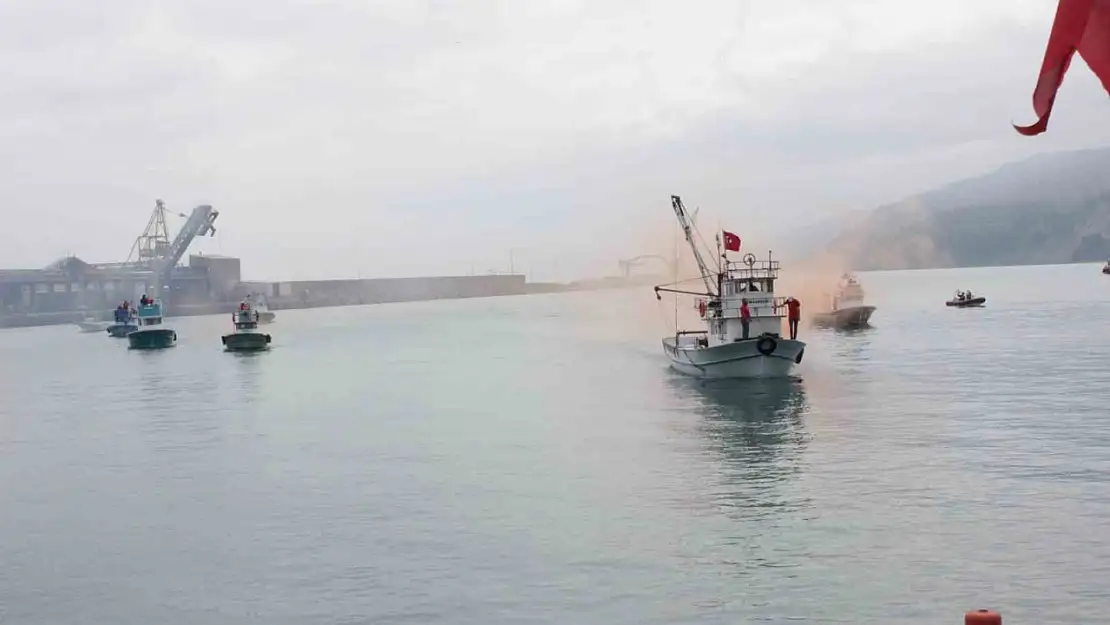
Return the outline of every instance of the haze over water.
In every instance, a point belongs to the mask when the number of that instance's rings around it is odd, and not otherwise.
[[[244,357],[220,351],[228,317],[174,319],[180,346],[160,353],[129,352],[124,343],[64,326],[0,331],[0,606],[4,623],[602,623],[889,622],[931,624],[957,621],[964,610],[991,606],[1015,623],[1098,623],[1109,603],[1110,545],[1101,539],[1110,520],[1110,435],[1106,434],[1110,303],[1110,279],[1086,265],[861,274],[876,313],[871,331],[841,334],[802,329],[810,345],[796,381],[702,385],[670,373],[658,344],[669,312],[647,289],[278,312],[272,352]],[[942,304],[956,288],[971,288],[989,298],[985,310],[951,310]]]

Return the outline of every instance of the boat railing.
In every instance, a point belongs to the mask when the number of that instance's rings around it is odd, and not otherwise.
[[[709,309],[705,318],[713,319],[718,318],[740,318],[741,299],[748,299],[749,310],[753,318],[760,317],[785,316],[787,297],[772,296],[768,297],[758,292],[750,294],[740,294],[728,300],[727,305],[715,310]],[[744,297],[750,295],[752,297]]]
[[[751,259],[747,260],[735,261],[726,261],[725,268],[729,278],[750,279],[767,279],[765,278],[777,279],[780,268],[780,261]]]

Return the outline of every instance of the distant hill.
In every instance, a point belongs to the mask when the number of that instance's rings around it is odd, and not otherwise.
[[[1065,263],[1107,260],[1110,256],[1110,148],[1045,154],[1006,165],[987,175],[958,182],[872,211],[861,219],[853,217],[827,245],[827,251],[855,269],[899,269]]]

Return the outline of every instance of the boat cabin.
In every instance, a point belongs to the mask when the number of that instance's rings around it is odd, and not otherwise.
[[[785,298],[777,298],[774,294],[775,285],[778,279],[779,261],[759,260],[749,253],[741,262],[730,261],[726,263],[724,272],[718,276],[720,297],[709,300],[706,309],[706,320],[708,328],[707,343],[711,346],[743,340],[743,327],[741,321],[741,306],[746,299],[750,315],[748,339],[765,335],[780,336],[785,312]]]
[[[251,308],[242,308],[233,313],[233,323],[237,331],[250,330],[257,329],[259,316],[258,311]]]
[[[845,274],[841,279],[837,292],[833,298],[832,310],[837,310],[847,307],[863,305],[864,291],[858,280],[853,276]]]
[[[137,316],[140,327],[156,326],[162,324],[162,307],[161,302],[156,301],[149,303],[140,305],[137,310]]]

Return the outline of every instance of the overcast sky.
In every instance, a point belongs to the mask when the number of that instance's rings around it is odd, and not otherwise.
[[[546,280],[615,271],[618,257],[656,251],[657,233],[671,227],[669,195],[676,192],[758,248],[762,239],[788,246],[790,228],[844,210],[867,208],[1037,152],[1106,144],[1110,134],[1110,103],[1084,64],[1076,62],[1061,91],[1048,134],[1033,138],[1017,136],[1009,122],[1033,123],[1031,96],[1055,9],[1056,0],[774,0],[626,1],[264,0],[12,0],[0,3],[0,213],[0,266],[39,267],[68,252],[90,261],[122,261],[158,197],[180,213],[206,202],[220,210],[218,236],[194,249],[242,257],[246,278],[277,279],[465,273],[507,268],[511,248],[517,268]]]

